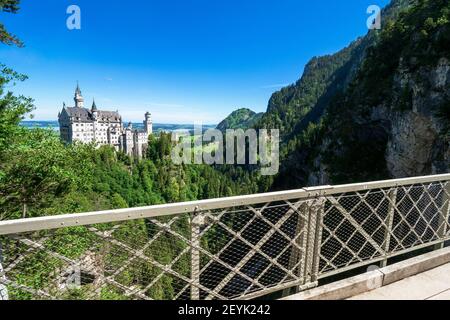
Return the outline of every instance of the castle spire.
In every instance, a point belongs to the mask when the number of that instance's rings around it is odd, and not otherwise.
[[[79,108],[83,108],[84,106],[84,99],[81,92],[78,81],[77,80],[77,85],[75,93],[74,102],[75,100],[75,107]]]
[[[81,95],[82,94],[79,86],[79,82],[77,80],[77,85],[76,89],[75,94]]]

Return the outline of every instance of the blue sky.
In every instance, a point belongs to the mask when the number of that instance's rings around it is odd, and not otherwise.
[[[95,96],[98,108],[108,110],[119,110],[126,120],[141,120],[146,110],[152,112],[155,123],[190,123],[197,121],[217,123],[238,107],[247,107],[259,112],[265,111],[271,94],[281,87],[294,82],[301,76],[304,66],[311,57],[335,52],[366,33],[367,7],[374,4],[384,7],[389,0],[270,0],[143,0],[126,2],[101,0],[22,0],[21,9],[18,15],[0,13],[0,20],[26,43],[26,48],[0,46],[0,62],[28,75],[30,79],[15,89],[19,93],[34,97],[36,107],[35,118],[39,120],[55,120],[64,100],[71,106],[77,79],[89,106]],[[73,3],[81,8],[81,30],[68,30],[66,26],[66,8]]]

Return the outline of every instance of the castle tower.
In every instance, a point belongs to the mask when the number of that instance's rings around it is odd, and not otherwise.
[[[145,132],[149,135],[153,133],[153,124],[151,115],[148,111],[145,115],[145,119],[144,124]]]
[[[83,97],[80,89],[78,84],[77,82],[77,87],[75,93],[74,102],[75,100],[75,107],[79,108],[83,108],[84,106],[84,99]]]

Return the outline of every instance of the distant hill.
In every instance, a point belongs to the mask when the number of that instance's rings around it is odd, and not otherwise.
[[[223,132],[229,129],[246,129],[253,126],[263,115],[263,113],[257,113],[247,108],[242,108],[237,110],[232,113],[217,126],[217,129]]]

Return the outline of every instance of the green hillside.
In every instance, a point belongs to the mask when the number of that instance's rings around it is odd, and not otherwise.
[[[220,123],[216,128],[224,133],[227,129],[245,129],[253,126],[262,117],[263,113],[258,113],[258,114],[251,110],[246,108],[242,108],[237,110],[232,113]]]

